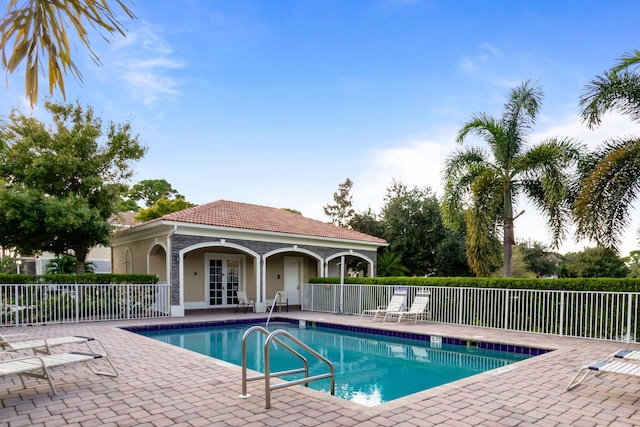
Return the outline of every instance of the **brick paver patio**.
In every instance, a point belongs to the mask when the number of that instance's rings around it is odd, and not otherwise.
[[[271,398],[271,409],[264,409],[264,382],[249,382],[250,399],[241,399],[241,369],[223,362],[119,329],[123,326],[163,323],[194,322],[246,316],[232,313],[196,312],[181,318],[140,321],[94,323],[2,328],[4,333],[26,332],[36,336],[80,335],[98,337],[109,350],[112,361],[119,368],[120,376],[116,378],[98,377],[82,366],[58,367],[53,373],[58,395],[52,394],[46,381],[27,379],[27,388],[23,389],[18,377],[0,379],[0,426],[249,426],[432,426],[640,426],[640,379],[614,375],[605,375],[587,380],[584,384],[569,392],[564,389],[580,366],[606,356],[619,348],[640,349],[640,345],[547,336],[441,324],[404,322],[400,325],[375,323],[377,327],[476,340],[517,344],[557,349],[552,352],[511,365],[512,369],[488,372],[370,408],[300,386],[273,391]],[[345,324],[363,324],[358,317],[293,311],[285,316]]]

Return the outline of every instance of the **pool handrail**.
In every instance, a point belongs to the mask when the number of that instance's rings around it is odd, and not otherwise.
[[[282,303],[282,291],[277,291],[272,304],[270,308],[269,314],[266,323],[266,327],[268,327],[274,309],[279,302],[280,306]],[[288,307],[287,310],[288,312]]]
[[[266,377],[263,375],[258,375],[251,377],[247,377],[246,348],[246,342],[248,337],[255,331],[257,331],[268,337],[271,332],[265,328],[257,325],[249,328],[243,335],[242,342],[242,391],[241,398],[245,398],[250,396],[247,392],[247,382],[249,381],[260,380]],[[290,371],[282,371],[285,373],[280,373],[272,374],[272,376],[279,376],[305,372],[308,377],[308,361],[301,355],[285,343],[276,339],[276,343],[280,344],[284,348],[303,362],[305,368],[300,368],[294,372]]]
[[[331,394],[335,396],[335,371],[333,365],[329,360],[295,337],[285,330],[280,329],[272,332],[261,326],[253,326],[247,330],[243,336],[242,345],[242,394],[238,397],[245,398],[250,396],[247,392],[247,382],[261,379],[265,379],[265,408],[270,409],[271,405],[270,401],[271,391],[274,390],[294,385],[303,384],[308,387],[309,382],[323,379],[330,378],[330,384]],[[264,374],[247,378],[246,353],[246,340],[255,330],[267,336],[264,345]],[[285,349],[303,361],[305,367],[272,373],[270,371],[270,345],[272,341],[278,343]],[[328,365],[329,369],[328,373],[311,376],[309,376],[309,365],[307,360],[302,355],[278,338],[279,335],[283,335]],[[271,377],[278,377],[295,374],[297,373],[304,373],[306,377],[296,380],[289,381],[271,386]]]

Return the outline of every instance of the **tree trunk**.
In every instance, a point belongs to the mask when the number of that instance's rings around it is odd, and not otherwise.
[[[503,277],[507,278],[511,276],[511,270],[512,250],[514,242],[514,224],[512,200],[512,191],[510,185],[506,190],[504,196],[504,207],[503,230]]]
[[[511,277],[511,266],[512,252],[513,244],[512,246],[513,228],[513,218],[509,219],[505,219],[503,227],[504,231],[503,240],[503,277]]]
[[[85,263],[88,252],[87,250],[80,250],[74,249],[74,253],[76,258],[76,274],[80,275],[85,273]]]

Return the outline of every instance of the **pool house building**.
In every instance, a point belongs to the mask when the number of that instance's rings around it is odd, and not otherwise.
[[[311,278],[346,275],[345,260],[356,258],[367,265],[366,276],[375,276],[377,248],[388,245],[383,239],[302,216],[289,210],[222,200],[213,202],[170,214],[117,232],[111,240],[112,273],[137,273],[158,275],[160,283],[171,283],[171,316],[183,316],[185,310],[237,307],[237,291],[243,291],[256,302],[256,312],[264,311],[278,292],[284,292],[287,305],[300,305],[300,286]]]

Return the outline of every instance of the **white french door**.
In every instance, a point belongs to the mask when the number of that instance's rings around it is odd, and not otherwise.
[[[237,304],[237,298],[236,291],[241,288],[242,278],[242,258],[238,256],[219,254],[211,254],[206,257],[206,269],[207,273],[206,278],[208,305],[212,307],[233,305]]]

